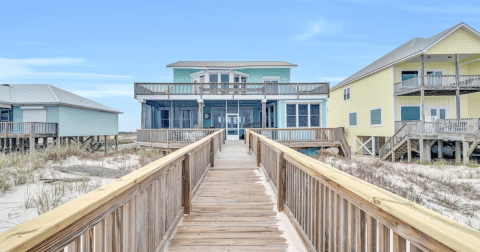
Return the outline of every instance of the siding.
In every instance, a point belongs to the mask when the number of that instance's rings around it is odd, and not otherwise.
[[[426,62],[425,65],[425,70],[444,70],[444,74],[447,75],[455,75],[455,62]],[[415,70],[419,72],[420,73],[421,64],[419,63],[403,63],[395,65],[395,83],[397,83],[401,81],[401,71],[404,70]],[[466,75],[470,73],[468,65],[460,64],[460,74],[462,75]]]
[[[58,123],[59,121],[59,106],[46,106],[46,122],[49,123]]]
[[[393,136],[393,105],[392,68],[388,68],[364,78],[363,78],[348,85],[331,91],[327,115],[328,127],[345,127],[347,141],[351,145],[354,150],[355,146],[355,136]],[[382,120],[383,126],[370,127],[370,109],[382,107]],[[348,124],[349,112],[357,111],[357,118],[358,126],[349,128]],[[348,101],[343,101],[343,88],[350,87],[351,99]]]
[[[80,136],[103,135],[118,135],[118,114],[84,109],[61,106],[59,108],[59,136]]]
[[[202,69],[173,69],[174,76],[174,80],[172,80],[176,83],[191,83],[192,81],[190,74],[197,72],[202,71]]]
[[[290,69],[288,68],[248,68],[244,69],[235,69],[235,71],[245,73],[249,75],[249,77],[248,81],[252,83],[261,83],[262,81],[262,77],[267,77],[276,76],[280,77],[280,82],[282,83],[286,83],[290,82]]]
[[[480,53],[480,41],[464,28],[461,28],[456,31],[444,39],[428,50],[426,54],[461,54],[476,53]]]
[[[447,118],[456,118],[456,104],[455,100],[456,100],[455,96],[426,96],[425,99],[425,111],[424,109],[425,116],[430,116],[430,107],[447,107]],[[407,97],[397,96],[395,99],[396,105],[395,120],[400,122],[401,118],[401,106],[421,106],[421,96],[411,97]],[[461,100],[466,98],[466,96],[462,94]]]

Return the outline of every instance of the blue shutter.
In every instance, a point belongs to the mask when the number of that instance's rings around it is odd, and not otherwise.
[[[370,117],[371,122],[369,123],[372,125],[381,125],[382,123],[382,118],[381,109],[374,109],[376,110],[371,110],[370,113],[371,114]]]
[[[420,107],[416,106],[403,106],[405,107],[401,107],[401,121],[416,120],[420,120]]]

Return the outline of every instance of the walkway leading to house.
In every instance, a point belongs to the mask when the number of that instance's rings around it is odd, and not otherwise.
[[[306,251],[298,235],[289,221],[285,214],[276,211],[275,196],[270,186],[256,164],[256,159],[246,152],[246,147],[243,141],[226,141],[216,159],[214,167],[210,170],[192,200],[191,215],[182,218],[175,234],[171,240],[167,251]]]

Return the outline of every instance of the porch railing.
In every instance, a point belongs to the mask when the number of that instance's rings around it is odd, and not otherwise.
[[[217,129],[137,129],[137,142],[162,143],[168,144],[171,143],[185,144],[189,143],[193,143],[221,130]]]
[[[223,131],[217,131],[197,142],[180,149],[98,189],[67,203],[36,218],[19,225],[4,233],[0,234],[0,246],[2,251],[146,251],[162,251],[182,216],[190,213],[191,200],[202,181],[209,168],[214,166],[215,155],[221,148],[223,140],[221,136]]]
[[[29,122],[0,122],[0,136],[5,136],[16,134],[26,134],[24,135],[33,134],[57,134],[58,128],[58,123]]]
[[[309,251],[407,251],[407,245],[413,251],[477,251],[480,246],[480,232],[412,202],[406,199],[358,179],[310,157],[304,155],[250,130],[246,130],[247,138],[247,150],[251,150],[257,158],[257,166],[262,167],[277,196],[277,207],[287,215],[307,246]]]
[[[317,128],[312,128],[276,129],[248,129],[254,132],[260,134],[266,137],[275,141],[282,142],[287,142],[291,144],[293,142],[339,142],[346,157],[351,157],[351,148],[348,144],[343,131],[341,128]]]
[[[329,94],[329,83],[134,83],[134,91],[135,95],[310,95]]]
[[[410,91],[421,87],[421,79],[424,79],[424,88],[452,89],[458,87],[480,87],[480,75],[460,75],[458,85],[456,84],[456,75],[427,75],[425,76],[419,76],[403,81],[394,84],[395,93],[401,93]]]

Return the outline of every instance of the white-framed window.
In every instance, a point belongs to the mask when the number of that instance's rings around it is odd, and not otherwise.
[[[233,83],[231,82],[237,83],[241,82],[244,83],[248,82],[249,75],[238,71],[232,70],[221,70],[215,69],[217,70],[204,70],[194,73],[190,74],[193,83],[201,83],[205,82],[220,83]],[[204,77],[208,76],[208,78]]]
[[[289,128],[315,127],[321,127],[322,123],[321,122],[322,117],[321,116],[321,102],[300,102],[296,103],[286,103],[286,127]]]
[[[383,112],[381,107],[379,108],[374,108],[370,109],[370,126],[383,126]]]
[[[345,88],[343,89],[343,93],[344,97],[343,95],[343,100],[346,101],[350,100],[350,87]]]
[[[350,112],[349,115],[349,119],[348,117],[349,123],[349,127],[357,127],[358,125],[358,119],[357,112]]]
[[[434,116],[438,119],[447,119],[448,117],[448,111],[447,107],[431,107],[429,108],[430,114],[430,116]]]
[[[262,82],[265,83],[279,83],[280,79],[280,77],[279,76],[275,76],[271,77],[264,76],[263,78],[262,76]]]

